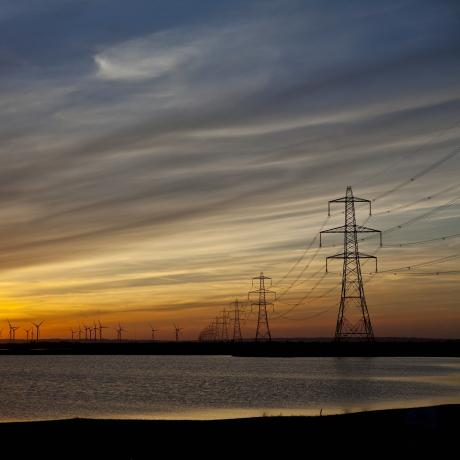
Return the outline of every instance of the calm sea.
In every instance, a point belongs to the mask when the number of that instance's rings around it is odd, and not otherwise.
[[[169,419],[205,419],[268,415],[319,414],[320,409],[326,414],[382,408],[405,407],[455,402],[460,404],[460,359],[424,358],[243,358],[212,356],[0,356],[0,421],[57,419],[75,417]]]

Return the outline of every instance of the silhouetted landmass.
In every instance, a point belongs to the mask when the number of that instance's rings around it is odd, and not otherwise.
[[[15,452],[10,458],[26,458],[30,453],[39,458],[131,459],[178,458],[184,454],[189,458],[227,458],[230,454],[235,458],[247,458],[252,454],[256,459],[265,454],[268,458],[306,458],[319,455],[329,458],[331,454],[340,455],[344,458],[380,458],[384,455],[390,458],[396,458],[432,455],[436,458],[456,457],[460,405],[446,405],[425,408],[384,410],[341,415],[316,417],[266,417],[209,421],[169,421],[77,419],[54,421],[0,424],[0,437],[2,441],[2,453]]]
[[[147,342],[137,341],[115,342],[106,341],[98,342],[45,341],[37,343],[16,342],[12,343],[6,342],[0,344],[0,354],[25,354],[29,355],[50,354],[85,355],[216,355],[289,357],[350,356],[380,356],[384,357],[397,356],[456,357],[460,357],[460,340],[407,340],[398,340],[379,340],[374,343],[354,342],[335,343],[329,340],[315,341],[288,341],[228,343],[216,342]]]

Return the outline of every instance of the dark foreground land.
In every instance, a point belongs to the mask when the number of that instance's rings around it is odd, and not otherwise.
[[[458,457],[458,431],[460,412],[460,405],[439,406],[411,409],[398,409],[319,417],[270,417],[209,421],[147,421],[74,419],[57,421],[0,424],[0,434],[2,458],[42,458],[129,459],[178,458],[183,455],[195,458],[242,458],[267,456],[267,458],[310,458],[319,455],[329,459],[332,454],[348,458],[378,458],[389,455],[393,458],[415,458],[420,455],[424,458],[428,455],[438,458]]]
[[[460,357],[460,340],[441,340],[402,339],[396,340],[380,339],[373,343],[354,342],[336,343],[329,340],[315,341],[299,340],[295,341],[249,342],[234,343],[230,342],[153,342],[132,341],[120,342],[103,341],[99,342],[83,341],[79,342],[63,341],[15,342],[0,342],[0,355],[5,354],[34,355],[47,354],[56,355],[60,354],[71,355],[223,355],[246,356],[298,357],[335,356],[414,356],[437,357]]]

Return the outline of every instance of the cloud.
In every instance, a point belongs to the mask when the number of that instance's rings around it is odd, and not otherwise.
[[[102,79],[111,80],[138,80],[155,78],[175,72],[182,65],[197,57],[199,51],[196,44],[184,45],[174,45],[163,42],[168,42],[169,33],[157,33],[150,37],[138,40],[134,40],[105,50],[94,56],[94,60],[97,67],[97,76]]]
[[[128,22],[120,29],[97,6],[72,2],[58,7],[53,2],[40,12],[42,23],[38,22],[37,10],[7,15],[0,37],[9,47],[0,92],[0,130],[2,166],[0,173],[0,266],[5,296],[23,301],[23,308],[32,309],[35,301],[59,310],[59,303],[108,307],[118,293],[124,302],[165,307],[186,302],[189,295],[208,304],[225,302],[225,298],[246,292],[248,280],[262,269],[279,279],[312,239],[325,218],[327,200],[343,194],[346,184],[356,185],[357,195],[373,198],[424,169],[459,144],[460,134],[455,122],[460,119],[459,34],[445,6],[423,1],[415,14],[410,2],[398,2],[370,12],[363,1],[340,9],[336,15],[319,3],[271,2],[262,9],[235,2],[224,16],[218,4],[206,13],[161,21],[157,16]],[[458,158],[452,158],[435,170],[375,203],[375,212],[414,202],[409,215],[426,212],[424,197],[457,182]],[[393,243],[452,231],[459,208],[453,207],[433,220],[392,235]],[[38,34],[32,53],[12,31],[34,29],[73,16],[77,25],[58,29],[53,39],[60,46],[51,57],[45,35]],[[388,228],[407,218],[407,208],[374,218],[373,227]],[[180,284],[153,282],[147,295],[150,280],[179,274]],[[324,249],[313,262],[307,276],[322,268]],[[407,255],[392,251],[387,265],[398,265]],[[112,25],[102,31],[95,21],[102,18]],[[117,10],[130,14],[125,4],[115,2]],[[411,257],[426,255],[421,248],[414,248]],[[83,34],[79,21],[88,23]],[[433,205],[451,197],[442,195]]]

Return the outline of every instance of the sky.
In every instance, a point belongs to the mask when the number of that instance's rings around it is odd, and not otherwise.
[[[349,184],[356,196],[372,200],[373,215],[369,220],[366,206],[357,205],[357,222],[383,231],[384,247],[377,251],[380,274],[373,274],[372,262],[363,266],[367,301],[376,336],[460,337],[459,238],[438,239],[460,233],[460,7],[456,1],[284,1],[2,0],[0,7],[0,327],[6,338],[9,320],[20,328],[16,337],[22,337],[32,321],[44,320],[42,337],[70,337],[70,330],[101,320],[106,337],[114,337],[119,322],[130,339],[149,338],[152,324],[162,339],[174,338],[173,322],[182,327],[182,338],[191,339],[236,298],[246,302],[252,279],[261,272],[272,278],[279,299],[270,313],[273,337],[332,337],[340,298],[341,261],[331,261],[328,275],[324,275],[325,257],[340,252],[341,235],[327,235],[318,249],[318,230],[344,224],[339,206],[327,220],[327,201],[343,196]],[[255,336],[255,315],[247,305],[243,317],[244,337]],[[361,242],[360,250],[371,254],[379,248],[377,237]],[[397,272],[393,269],[436,260],[442,261]]]

